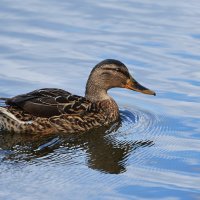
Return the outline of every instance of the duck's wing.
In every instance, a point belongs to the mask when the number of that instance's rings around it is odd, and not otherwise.
[[[29,114],[34,116],[45,117],[50,117],[59,115],[64,114],[81,114],[87,111],[88,107],[90,107],[91,103],[84,98],[76,95],[72,95],[72,94],[66,91],[60,89],[48,88],[43,88],[45,89],[36,90],[32,92],[25,94],[16,96],[12,98],[6,99],[5,103],[9,106],[13,108],[20,109]]]

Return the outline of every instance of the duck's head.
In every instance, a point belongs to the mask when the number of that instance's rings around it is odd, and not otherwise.
[[[100,100],[104,99],[108,97],[107,92],[107,90],[113,88],[117,87],[121,88],[125,88],[139,92],[146,94],[152,95],[156,95],[157,94],[153,91],[143,86],[136,81],[130,74],[126,66],[121,62],[117,60],[112,59],[108,59],[99,63],[95,66],[91,72],[87,82],[86,89],[86,98],[92,100]]]

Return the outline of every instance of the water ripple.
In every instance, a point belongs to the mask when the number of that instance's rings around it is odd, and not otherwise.
[[[45,1],[21,1],[1,0],[0,5],[1,26],[0,31],[0,96],[11,96],[31,91],[36,88],[49,87],[58,87],[83,96],[85,83],[91,69],[98,62],[106,58],[115,58],[124,62],[136,79],[146,86],[156,90],[157,94],[156,98],[133,93],[132,91],[111,92],[114,99],[118,98],[122,120],[121,124],[116,124],[108,130],[100,130],[85,134],[67,136],[57,135],[45,138],[37,138],[25,136],[0,133],[0,199],[81,199],[94,199],[98,198],[107,199],[146,199],[152,197],[156,199],[188,199],[199,198],[200,189],[199,184],[200,147],[199,108],[200,85],[199,60],[200,41],[199,26],[200,6],[199,1],[172,1],[127,0],[119,2],[112,0],[95,2],[90,0],[83,1]]]

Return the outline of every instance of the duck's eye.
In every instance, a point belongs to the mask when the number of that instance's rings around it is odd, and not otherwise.
[[[121,69],[117,68],[114,70],[120,72],[120,70]]]
[[[110,73],[108,72],[103,72],[102,75],[106,76],[110,76]]]

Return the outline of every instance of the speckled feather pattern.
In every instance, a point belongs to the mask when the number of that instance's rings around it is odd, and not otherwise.
[[[58,132],[74,133],[77,132],[84,132],[94,128],[107,125],[118,120],[119,116],[118,107],[114,100],[110,99],[98,102],[92,103],[86,100],[85,98],[77,96],[72,96],[69,92],[68,97],[68,102],[65,106],[65,103],[59,104],[56,106],[64,108],[68,107],[69,112],[70,114],[62,112],[66,109],[62,109],[61,114],[50,117],[40,117],[34,116],[19,108],[15,106],[8,106],[7,111],[14,115],[18,119],[24,123],[19,123],[9,118],[5,115],[2,120],[3,128],[9,131],[24,133],[37,134],[48,134]],[[71,106],[69,109],[69,104]]]

